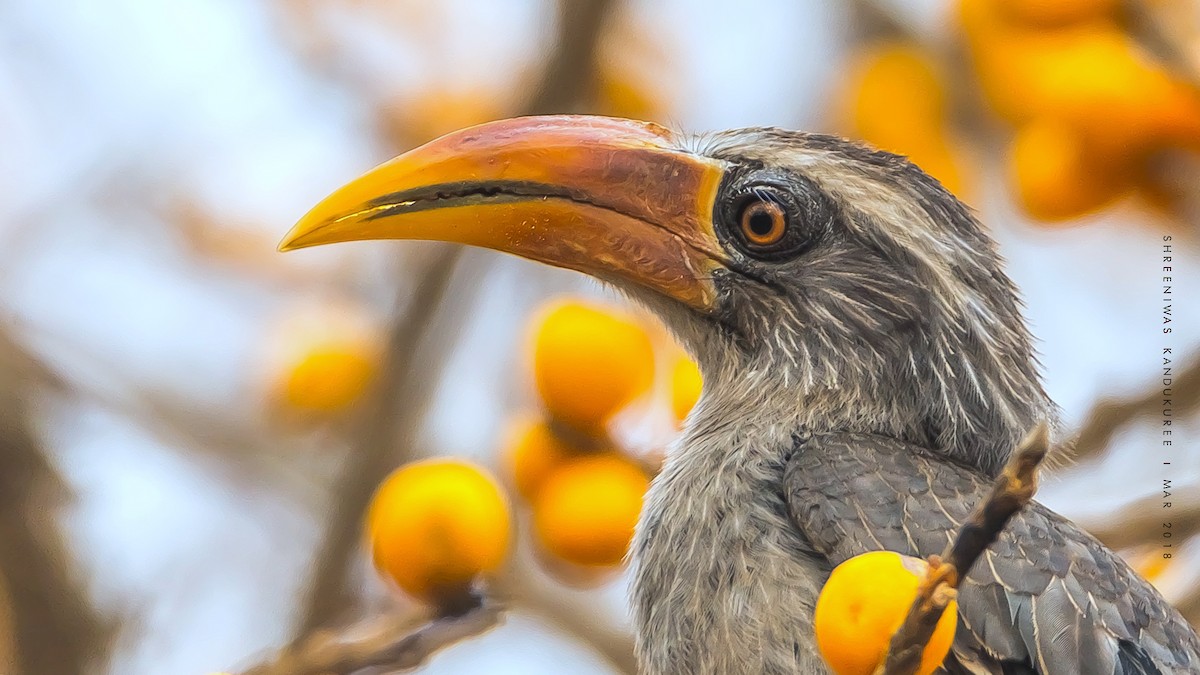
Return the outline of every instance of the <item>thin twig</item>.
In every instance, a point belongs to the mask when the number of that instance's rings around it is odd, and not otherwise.
[[[338,633],[319,630],[310,633],[281,653],[273,660],[244,671],[243,675],[349,675],[368,668],[384,668],[393,671],[413,669],[423,664],[435,653],[458,642],[477,636],[496,626],[501,620],[500,608],[484,604],[457,616],[437,618],[415,631],[409,631],[406,619],[398,616],[383,616]]]
[[[1046,422],[1038,424],[1022,442],[984,500],[978,504],[941,556],[930,556],[928,570],[918,590],[918,594],[904,622],[892,638],[885,662],[877,671],[883,675],[913,675],[919,666],[922,654],[949,602],[955,598],[957,587],[984,552],[998,537],[1010,519],[1030,502],[1036,490],[1036,471],[1049,450],[1049,431]]]

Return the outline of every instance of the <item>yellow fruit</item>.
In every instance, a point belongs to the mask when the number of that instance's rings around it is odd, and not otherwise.
[[[451,131],[505,117],[505,103],[497,93],[486,89],[456,90],[433,88],[420,94],[416,99],[393,102],[384,119],[384,132],[404,145],[424,143]]]
[[[672,409],[677,420],[682,421],[692,409],[699,398],[702,390],[702,377],[696,364],[689,358],[681,357],[676,362],[672,370],[671,379],[671,397]]]
[[[377,489],[367,514],[366,532],[376,568],[412,596],[435,605],[446,605],[463,596],[478,575],[495,570],[503,563],[510,545],[511,521],[509,506],[495,482],[483,469],[468,462],[450,459],[434,459],[411,463],[393,472]]]
[[[571,563],[588,566],[610,566],[620,563],[628,548],[649,481],[644,472],[629,459],[614,451],[572,459],[553,471],[543,484],[533,503],[534,531],[538,541],[546,551]]]
[[[815,608],[814,627],[819,650],[827,664],[839,675],[872,675],[885,656],[892,637],[902,623],[915,599],[918,586],[927,566],[924,561],[889,551],[875,551],[851,558],[834,569],[822,590]],[[953,600],[947,607],[923,653],[917,675],[930,675],[942,663],[949,651],[956,630],[957,605]]]
[[[524,421],[513,430],[506,454],[506,464],[518,493],[527,500],[532,500],[545,480],[554,469],[570,459],[586,453],[588,449],[577,447],[554,431],[546,421]]]
[[[377,354],[366,345],[356,342],[338,342],[334,341],[316,345],[301,356],[288,372],[283,387],[283,398],[291,406],[300,410],[322,412],[335,412],[345,409],[358,401],[367,390],[375,377],[378,367]]]
[[[654,87],[635,71],[627,72],[618,70],[607,61],[597,76],[598,84],[596,108],[600,113],[611,116],[643,120],[653,120],[662,118],[663,106]]]
[[[1121,196],[1128,185],[1114,170],[1089,157],[1083,141],[1075,131],[1064,124],[1046,120],[1029,123],[1018,131],[1012,142],[1009,158],[1009,170],[1020,203],[1031,216],[1046,221],[1059,221],[1074,218],[1099,209]]]
[[[1047,31],[1011,21],[1002,8],[1008,5],[997,0],[960,0],[960,14],[982,90],[989,103],[1002,116],[1018,124],[1045,117],[1057,119],[1075,128],[1095,155],[1111,163],[1130,163],[1143,157],[1148,151],[1168,143],[1200,148],[1200,91],[1175,77],[1136,44],[1123,27],[1113,19],[1103,17]]]
[[[1129,561],[1138,574],[1151,583],[1157,586],[1165,572],[1173,562],[1173,558],[1165,558],[1159,550],[1150,549],[1135,556]]]
[[[558,305],[548,312],[537,328],[534,347],[534,370],[536,386],[543,402],[552,416],[575,429],[590,433],[599,433],[613,414],[647,389],[652,381],[654,367],[651,341],[644,329],[633,321],[603,310],[577,302],[567,302]]]
[[[962,174],[948,142],[945,84],[932,58],[918,46],[910,43],[889,41],[880,43],[863,50],[852,63],[847,79],[848,87],[844,105],[849,135],[862,139],[882,149],[907,156],[957,195],[963,191]]]
[[[1017,21],[1038,27],[1053,27],[1115,15],[1120,5],[1120,0],[1003,0],[1000,5],[1008,16]]]
[[[906,137],[915,131],[941,127],[945,113],[945,94],[944,87],[932,59],[916,45],[902,42],[884,42],[865,49],[856,58],[850,70],[850,122],[853,131],[864,139],[884,147],[903,144]]]

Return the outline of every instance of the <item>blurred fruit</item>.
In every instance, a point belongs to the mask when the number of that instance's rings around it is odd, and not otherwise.
[[[1014,136],[1009,155],[1009,172],[1020,203],[1029,214],[1044,221],[1059,221],[1074,218],[1096,210],[1119,198],[1127,188],[1127,184],[1109,168],[1090,159],[1080,136],[1064,124],[1052,121],[1037,121],[1024,125]]]
[[[827,664],[839,675],[872,675],[885,657],[891,638],[902,623],[915,599],[919,584],[927,568],[925,561],[889,551],[875,551],[851,558],[834,569],[822,590],[815,607],[814,628],[819,649]],[[918,675],[929,675],[935,671],[948,654],[956,630],[957,604],[953,600],[947,607],[923,653]]]
[[[671,101],[677,96],[676,83],[678,76],[673,50],[656,19],[654,12],[630,3],[620,3],[614,7],[599,38],[595,63],[594,110],[600,114],[648,121],[665,122],[671,117]]]
[[[851,123],[855,131],[871,141],[881,143],[903,143],[906,136],[914,131],[940,127],[945,113],[945,91],[933,60],[917,45],[905,42],[887,41],[863,48],[855,58],[851,68]]]
[[[472,582],[479,574],[494,571],[503,563],[510,545],[511,518],[508,504],[495,482],[483,469],[468,462],[450,459],[432,459],[408,464],[392,473],[377,489],[368,511],[366,529],[376,568],[413,597],[440,607],[452,606],[468,593]]]
[[[518,493],[527,500],[532,500],[553,470],[572,458],[585,454],[588,450],[574,445],[557,432],[545,421],[523,421],[512,429],[505,459],[507,467]]]
[[[534,532],[541,546],[548,552],[571,563],[588,566],[612,566],[621,562],[628,548],[649,481],[642,469],[627,458],[614,451],[572,459],[554,470],[543,484],[533,503]]]
[[[1012,20],[1040,27],[1055,27],[1115,15],[1120,7],[1120,0],[1005,0],[1001,5],[1003,9]]]
[[[1139,159],[1148,151],[1171,143],[1200,148],[1200,91],[1175,77],[1143,51],[1116,21],[1103,19],[1084,22],[1053,30],[1036,29],[1007,21],[998,0],[960,0],[961,17],[983,93],[997,113],[1015,123],[1048,118],[1058,119],[1075,129],[1099,159],[1115,164]]]
[[[340,342],[335,341],[312,345],[311,350],[301,356],[288,373],[283,388],[283,398],[288,405],[301,410],[328,413],[342,410],[359,401],[374,379],[379,366],[376,354],[367,346],[356,341]]]
[[[682,421],[692,409],[700,397],[702,389],[702,376],[695,362],[683,355],[675,361],[671,375],[671,404],[676,420]]]
[[[383,130],[400,148],[427,142],[452,131],[505,117],[506,106],[498,92],[482,89],[453,90],[435,87],[421,93],[413,99],[398,100],[388,106]]]
[[[661,106],[652,87],[636,74],[617,69],[611,66],[598,71],[597,97],[596,108],[599,113],[610,116],[644,120],[661,119]]]
[[[1163,575],[1173,562],[1174,558],[1165,558],[1160,550],[1148,546],[1147,549],[1143,550],[1128,557],[1131,565],[1139,575],[1151,583],[1157,586]]]
[[[905,42],[887,41],[864,48],[855,58],[848,75],[844,117],[849,121],[848,134],[866,141],[882,149],[905,155],[953,192],[961,194],[964,186],[960,166],[952,151],[949,139],[945,83],[932,58],[917,45]]]
[[[653,378],[654,365],[652,345],[646,331],[638,324],[617,314],[577,302],[566,302],[557,305],[546,314],[536,329],[534,349],[534,370],[536,386],[543,402],[552,416],[575,429],[589,433],[600,433],[611,416],[648,388]]]

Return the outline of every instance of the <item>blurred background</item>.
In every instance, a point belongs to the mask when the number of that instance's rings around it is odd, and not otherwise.
[[[423,243],[371,242],[277,255],[274,246],[296,219],[332,189],[387,158],[458,127],[522,113],[589,112],[652,120],[690,132],[772,124],[849,135],[910,156],[974,207],[1001,245],[1041,346],[1047,388],[1081,437],[1077,462],[1052,472],[1038,498],[1118,548],[1195,622],[1200,614],[1200,496],[1200,396],[1192,356],[1200,346],[1200,248],[1200,3],[1193,0],[760,0],[740,3],[636,0],[334,0],[8,1],[0,14],[0,674],[181,674],[247,670],[322,628],[406,632],[432,612],[391,569],[417,563],[372,557],[364,544],[364,512],[377,485],[406,462],[437,455],[467,459],[512,508],[511,520],[460,523],[469,540],[507,552],[482,589],[506,608],[498,628],[448,646],[424,664],[431,673],[633,672],[621,553],[642,491],[695,395],[699,379],[659,325],[591,280],[496,254]],[[1175,446],[1161,446],[1161,349],[1170,345],[1176,358]],[[1163,336],[1162,239],[1173,236],[1174,333]],[[1161,557],[1162,478],[1173,480],[1174,558]],[[565,411],[594,403],[594,380],[616,377],[614,397],[576,425]],[[376,519],[418,522],[422,514],[382,509]],[[555,474],[565,455],[594,461]]]

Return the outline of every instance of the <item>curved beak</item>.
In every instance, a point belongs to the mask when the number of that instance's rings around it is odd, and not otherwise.
[[[305,215],[280,243],[281,251],[335,242],[372,239],[440,240],[490,248],[560,267],[577,270],[617,284],[638,284],[701,310],[710,310],[716,296],[710,274],[725,259],[712,228],[714,202],[726,164],[682,150],[671,132],[654,124],[592,116],[545,116],[502,120],[454,132],[399,156],[337,190]]]

